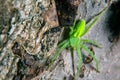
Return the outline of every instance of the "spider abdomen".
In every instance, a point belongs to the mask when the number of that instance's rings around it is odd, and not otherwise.
[[[75,29],[73,35],[75,37],[80,38],[80,37],[84,32],[85,28],[85,24],[86,24],[84,19],[80,20],[75,26]]]

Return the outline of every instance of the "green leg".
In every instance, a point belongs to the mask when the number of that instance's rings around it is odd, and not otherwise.
[[[81,35],[83,36],[88,32],[91,27],[95,24],[105,11],[106,11],[107,7],[105,7],[98,15],[93,18],[93,21],[92,19],[88,25],[86,25],[86,28],[83,34]]]
[[[78,70],[76,75],[75,76],[75,80],[78,80],[79,72],[80,74],[80,69],[82,65],[82,56],[80,51],[80,47],[77,48],[77,52],[79,59]]]
[[[96,63],[96,67],[97,71],[99,71],[98,68],[98,61],[95,57],[92,51],[89,50],[91,49],[89,49],[84,45],[82,43],[81,47],[88,52],[89,52],[89,53],[93,58],[93,59]]]
[[[64,44],[68,42],[68,40],[65,40],[60,43],[58,45],[59,48],[63,46]]]
[[[62,50],[66,48],[69,44],[69,42],[65,43],[62,47],[58,48],[58,49],[54,55],[49,66],[50,68],[51,66],[59,55]]]
[[[81,42],[85,43],[89,43],[94,45],[95,46],[99,48],[101,48],[101,46],[96,42],[92,40],[86,39],[81,39]]]

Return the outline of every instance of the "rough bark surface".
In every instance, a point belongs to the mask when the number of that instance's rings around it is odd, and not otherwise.
[[[55,4],[54,0],[36,0],[38,1],[32,0],[0,0],[0,80],[10,80],[15,79],[20,80],[20,79],[24,80],[33,78],[34,77],[43,70],[43,65],[45,68],[45,62],[48,56],[52,54],[50,53],[53,53],[57,44],[61,29],[59,28],[54,28],[57,27],[59,25],[57,16]]]

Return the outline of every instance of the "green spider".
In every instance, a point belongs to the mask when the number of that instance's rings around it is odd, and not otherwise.
[[[80,19],[82,20],[78,21],[78,24],[76,20],[74,21],[74,25],[70,27],[69,38],[63,41],[59,44],[58,43],[58,48],[54,56],[53,57],[51,62],[49,66],[51,66],[56,59],[63,50],[64,49],[68,47],[72,47],[74,51],[75,50],[76,50],[79,58],[78,71],[79,72],[82,65],[83,59],[82,60],[82,55],[80,49],[82,49],[88,52],[93,59],[96,63],[96,69],[98,72],[98,61],[91,50],[85,45],[85,43],[89,43],[95,45],[96,47],[100,47],[97,43],[97,42],[90,40],[86,39],[82,39],[82,38],[89,30],[95,22],[99,19],[100,15],[101,14],[102,14],[104,10],[99,14],[97,15],[89,25],[85,27],[86,23],[84,19]]]

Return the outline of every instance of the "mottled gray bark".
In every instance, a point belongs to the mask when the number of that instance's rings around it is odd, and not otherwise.
[[[52,52],[53,54],[56,47],[60,33],[61,30],[58,28],[54,28],[57,27],[59,25],[57,16],[55,4],[54,0],[0,0],[0,80],[5,80],[20,79],[24,79],[31,78],[38,74],[38,73],[44,65],[47,58],[49,56],[50,56]]]

